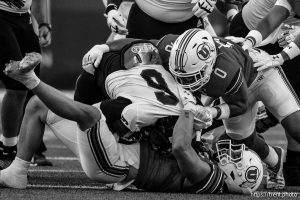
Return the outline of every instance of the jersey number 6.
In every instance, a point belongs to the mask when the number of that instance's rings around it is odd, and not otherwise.
[[[163,79],[162,74],[157,71],[153,69],[146,69],[141,72],[141,75],[150,87],[160,90],[162,90],[163,91],[154,92],[156,96],[157,100],[166,105],[176,105],[179,101],[178,99],[170,89],[169,89],[167,84],[165,80]]]

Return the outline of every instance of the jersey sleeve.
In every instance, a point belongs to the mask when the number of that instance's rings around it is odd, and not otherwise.
[[[161,56],[163,66],[168,72],[169,70],[169,59],[171,50],[175,41],[179,36],[180,35],[169,34],[167,35],[166,35],[157,42],[157,47],[159,51],[160,56]]]
[[[292,9],[292,7],[288,0],[277,0],[275,4],[275,6],[278,5],[276,6],[281,6],[285,8],[291,13]]]
[[[232,80],[230,84],[227,88],[225,92],[225,95],[232,95],[236,93],[240,88],[242,85],[244,81],[244,77],[241,69],[241,67],[238,72],[236,74]]]

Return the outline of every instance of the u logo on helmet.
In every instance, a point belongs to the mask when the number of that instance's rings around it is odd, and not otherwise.
[[[250,167],[246,170],[245,177],[247,181],[251,183],[255,183],[257,180],[259,176],[259,172],[260,173],[258,168],[256,166],[252,166]]]
[[[210,58],[211,56],[211,50],[210,46],[206,43],[202,43],[204,44],[200,44],[197,48],[197,55],[199,59],[204,61]]]

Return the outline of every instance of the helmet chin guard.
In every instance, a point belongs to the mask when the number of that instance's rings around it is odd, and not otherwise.
[[[250,150],[248,150],[244,144],[232,144],[230,140],[221,140],[216,143],[217,153],[217,157],[219,161],[218,164],[220,168],[226,175],[225,182],[228,188],[229,192],[235,193],[250,194],[256,190],[257,190],[262,181],[263,175],[263,168],[262,163],[260,159],[257,154]]]
[[[210,76],[213,69],[213,66],[216,60],[216,48],[212,36],[206,31],[198,28],[188,30],[178,37],[174,43],[170,55],[169,63],[169,67],[170,71],[173,75],[178,84],[184,88],[192,91],[196,91],[202,87],[210,80]]]

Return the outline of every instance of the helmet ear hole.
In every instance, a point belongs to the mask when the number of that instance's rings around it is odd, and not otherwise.
[[[232,171],[230,174],[230,175],[233,181],[234,180],[235,180],[234,172]]]

